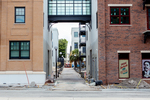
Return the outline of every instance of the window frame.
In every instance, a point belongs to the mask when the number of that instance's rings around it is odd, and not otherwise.
[[[75,46],[76,43],[78,47],[78,42],[74,42],[74,50],[77,49],[79,48],[77,47],[76,49]]]
[[[117,7],[110,7],[110,25],[129,25],[131,24],[130,19],[130,7],[126,7],[122,6],[123,7],[119,6]],[[119,8],[119,15],[111,15],[111,8]],[[121,8],[129,8],[129,15],[121,15]],[[127,17],[129,17],[129,23],[128,24],[122,23],[124,24],[121,24],[121,18],[122,16]],[[119,23],[115,24],[112,24],[111,21],[111,17],[119,17]]]
[[[150,57],[146,58],[143,58],[143,54],[150,54],[150,53],[141,53],[141,59],[142,57],[141,62],[141,66],[142,72],[141,70],[142,79],[150,79],[150,77],[146,78],[147,77],[143,77],[143,60],[150,60]]]
[[[86,52],[86,46],[83,46],[82,51],[82,53],[87,53]],[[85,48],[85,52],[84,51]]]
[[[91,8],[90,10],[91,6],[91,0],[88,1],[90,2],[86,1],[88,2],[81,0],[78,1],[80,2],[76,2],[79,0],[75,1],[77,0],[73,0],[69,2],[66,0],[63,1],[65,2],[60,2],[57,0],[54,1],[56,2],[51,2],[51,0],[48,0],[48,15],[91,15]],[[63,9],[63,12],[65,13],[61,13],[62,11],[60,11],[59,6],[61,8],[62,7]],[[80,13],[78,13],[78,10],[80,10]],[[60,6],[62,5],[60,4],[64,5],[65,6]],[[53,9],[50,9],[51,6]],[[80,6],[78,4],[82,4]],[[82,9],[79,9],[79,7],[80,7]],[[53,6],[54,3],[55,6]],[[73,6],[70,6],[71,5]]]
[[[9,59],[12,60],[13,59],[30,59],[30,41],[9,41]],[[11,57],[11,42],[19,42],[19,57],[18,58],[16,57],[17,58]],[[21,55],[21,42],[29,42],[29,57],[24,57],[22,58]]]
[[[150,25],[149,21],[150,21],[148,14],[148,9],[150,9],[150,7],[147,7],[147,30],[150,30],[149,25],[150,27],[149,23]]]
[[[15,23],[25,23],[25,7],[15,7]],[[23,16],[23,15],[16,15],[16,8],[24,8],[24,17],[24,22],[16,22],[16,16]]]
[[[118,53],[118,78],[121,79],[129,79],[130,77],[130,53]],[[124,78],[120,77],[119,62],[119,60],[124,60],[128,60],[128,69],[129,77],[127,78],[128,77]],[[122,59],[119,58],[119,54],[128,54],[128,59],[126,58],[120,58]]]
[[[74,32],[74,38],[78,38],[79,36],[79,32]],[[77,33],[77,37],[75,37],[75,33]]]

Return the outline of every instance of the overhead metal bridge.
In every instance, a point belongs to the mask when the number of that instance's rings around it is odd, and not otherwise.
[[[48,19],[49,23],[58,22],[90,22],[91,20],[91,0],[48,0]]]

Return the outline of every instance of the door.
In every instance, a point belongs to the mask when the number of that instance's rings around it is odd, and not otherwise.
[[[92,50],[90,50],[90,75],[92,78]]]
[[[97,61],[97,57],[95,57],[95,80],[98,80],[98,70]]]
[[[48,80],[49,76],[48,78],[49,74],[49,49],[48,52],[48,56],[46,57],[48,57],[46,65],[46,76]]]
[[[93,56],[92,61],[92,78],[95,78],[95,60]]]

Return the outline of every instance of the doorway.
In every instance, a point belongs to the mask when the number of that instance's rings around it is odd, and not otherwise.
[[[92,70],[93,72],[92,63],[92,50],[90,50],[90,75],[92,78]]]

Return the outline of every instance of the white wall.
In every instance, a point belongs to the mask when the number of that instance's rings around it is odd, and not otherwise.
[[[72,28],[71,31],[71,40],[72,52],[74,49],[74,43],[78,43],[78,50],[79,48],[79,28]],[[78,37],[74,37],[74,32],[78,32]]]
[[[4,83],[8,84],[6,85],[14,84],[18,84],[19,83],[23,85],[27,85],[28,83],[28,81],[29,79],[29,83],[34,82],[38,85],[44,85],[45,81],[45,72],[39,72],[27,71],[27,75],[26,75],[25,71],[0,71],[0,75],[1,73],[0,78],[1,82],[0,80],[0,85],[2,85]],[[27,76],[28,78],[28,79],[27,81]]]
[[[93,74],[94,74],[96,75],[91,76],[94,78],[97,76],[98,79],[98,72],[95,74],[96,70],[97,67],[97,72],[98,70],[98,30],[96,26],[97,21],[96,20],[97,6],[97,0],[91,0],[92,4],[91,2],[92,6],[92,11],[90,12],[92,12],[91,16],[92,14],[91,22],[92,28],[91,30],[87,30],[88,32],[88,41],[86,43],[86,55],[87,63],[86,61],[87,69],[87,74],[90,70],[90,61],[89,63],[90,59],[89,61],[90,55],[90,50],[92,50],[92,61],[93,65],[92,63]]]
[[[56,57],[55,54],[56,56],[56,52],[54,48],[54,47],[58,47],[57,52],[57,59],[59,56],[59,36],[58,29],[56,28],[52,28],[52,41],[53,47],[52,45],[53,55],[52,57],[53,61],[52,59],[53,63],[53,67],[55,67],[56,63]]]
[[[82,37],[83,35],[81,35],[79,39],[80,40],[80,43],[85,43],[86,42],[86,37]],[[81,40],[80,39],[81,39]]]
[[[44,20],[43,25],[44,23],[43,28],[43,62],[44,70],[47,74],[47,76],[51,75],[52,73],[52,69],[51,65],[52,61],[52,57],[51,54],[52,56],[51,50],[52,52],[51,45],[51,36],[50,32],[48,28],[48,12],[47,14],[48,10],[47,12],[48,8],[48,4],[47,6],[48,2],[48,0],[43,0],[44,3],[42,4],[44,4],[43,9],[44,10],[43,13]],[[48,49],[49,51],[49,61],[48,60]],[[49,63],[49,67],[48,64],[48,62]]]

